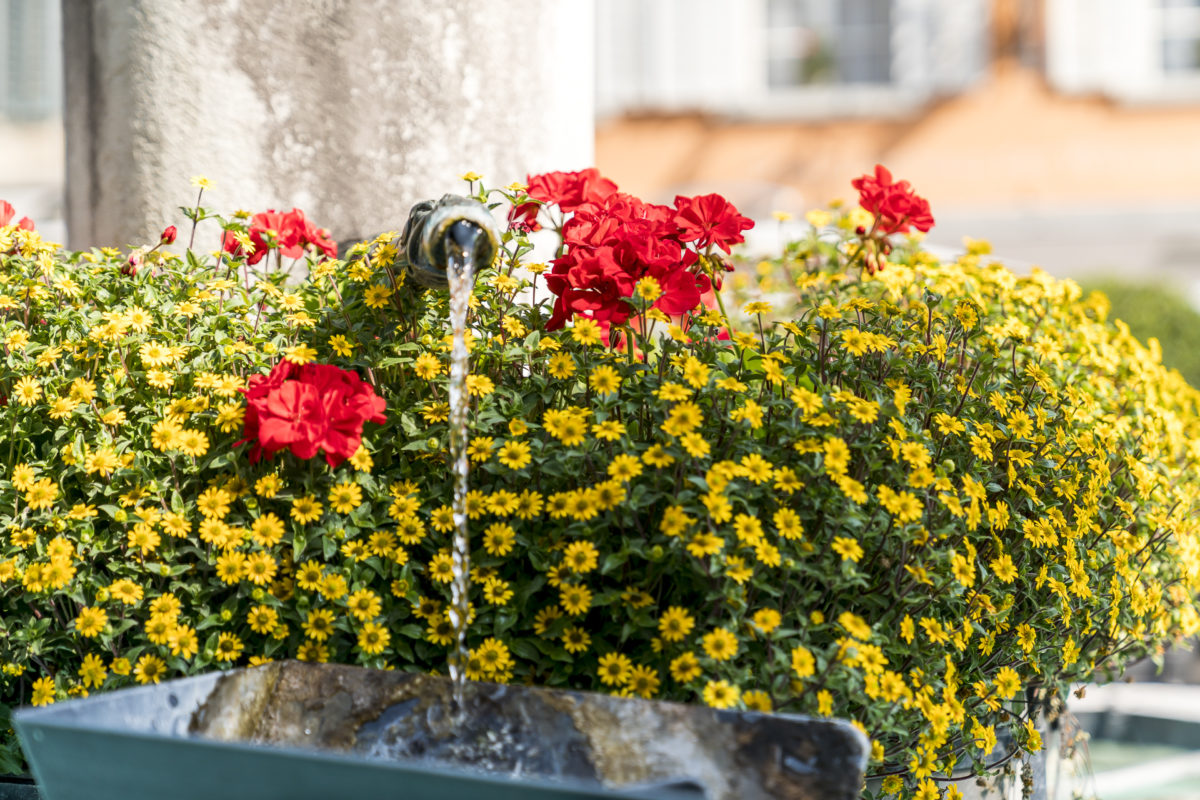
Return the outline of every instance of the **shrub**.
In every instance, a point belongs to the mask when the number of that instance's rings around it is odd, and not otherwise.
[[[1104,280],[1083,285],[1086,292],[1092,290],[1102,292],[1110,303],[1109,319],[1123,321],[1128,325],[1132,334],[1142,341],[1156,339],[1161,348],[1163,365],[1170,369],[1178,369],[1184,379],[1192,386],[1200,385],[1200,315],[1177,288],[1148,284],[1138,284],[1113,280]]]
[[[1017,276],[975,254],[941,264],[904,235],[904,220],[838,208],[812,216],[819,227],[759,270],[792,290],[788,310],[754,299],[736,327],[721,310],[698,305],[674,316],[653,304],[704,290],[726,270],[718,249],[741,238],[734,209],[681,198],[699,236],[664,212],[603,188],[598,177],[569,185],[584,200],[570,216],[620,214],[666,234],[674,259],[649,282],[638,258],[586,286],[605,302],[589,303],[573,270],[592,270],[604,244],[581,236],[552,267],[529,263],[526,233],[563,184],[531,180],[532,201],[517,187],[477,195],[517,206],[500,258],[476,284],[471,359],[472,677],[849,718],[873,738],[871,774],[887,777],[883,791],[930,798],[952,768],[983,770],[998,737],[1033,753],[1042,745],[1032,721],[1079,681],[1195,631],[1197,394],[1068,281]],[[213,254],[63,250],[15,227],[0,233],[0,308],[4,309],[3,423],[11,430],[0,487],[0,661],[6,707],[283,657],[440,672],[453,641],[447,617],[452,484],[447,468],[447,297],[406,290],[389,234],[351,250],[346,262],[307,255],[308,277],[290,282],[271,232],[195,208],[195,222],[218,221],[238,244]],[[295,446],[254,462],[242,393],[282,363],[336,365],[357,392],[383,398],[385,423],[363,410],[361,440],[348,460],[298,457]],[[10,737],[4,765],[20,766]],[[244,262],[267,250],[257,271]]]

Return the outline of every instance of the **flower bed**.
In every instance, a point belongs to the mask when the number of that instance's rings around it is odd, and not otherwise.
[[[933,224],[925,201],[882,169],[857,181],[863,206],[812,212],[812,230],[757,272],[789,308],[752,297],[733,318],[712,290],[732,268],[725,255],[750,223],[716,194],[658,207],[623,194],[594,171],[533,176],[528,185],[488,191],[471,175],[470,192],[513,207],[502,254],[476,285],[471,356],[472,678],[564,686],[737,707],[850,717],[874,740],[872,769],[886,793],[929,798],[950,771],[982,770],[1000,732],[1031,753],[1041,747],[1032,719],[1056,706],[1068,686],[1195,631],[1197,393],[1105,315],[1105,301],[1039,272],[1021,278],[988,261],[981,246],[946,264],[921,251],[915,234]],[[388,234],[332,260],[330,237],[297,212],[222,219],[197,206],[193,222],[225,229],[224,247],[211,255],[154,248],[66,253],[25,226],[0,228],[4,419],[10,436],[0,479],[0,702],[9,707],[282,657],[441,672],[453,640],[445,612],[449,595],[452,480],[447,469],[447,297],[408,290]],[[528,233],[543,225],[558,229],[565,245],[551,265],[528,264]],[[0,769],[21,769],[12,735],[0,745]],[[290,280],[285,256],[307,261],[307,277]]]

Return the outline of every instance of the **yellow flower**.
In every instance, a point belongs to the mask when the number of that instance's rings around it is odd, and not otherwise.
[[[737,687],[724,680],[718,681],[708,681],[702,693],[703,701],[710,707],[721,709],[730,708],[737,704],[740,693]]]
[[[23,492],[28,490],[36,479],[36,471],[26,463],[19,463],[12,468],[10,479],[16,489]]]
[[[669,665],[669,670],[673,680],[682,683],[688,683],[699,677],[702,672],[698,659],[693,652],[687,651],[671,661]]]
[[[594,368],[589,375],[589,384],[593,391],[603,397],[617,392],[622,382],[619,374],[613,367],[606,365],[601,365]]]
[[[584,414],[570,410],[548,409],[543,416],[543,424],[548,432],[568,447],[576,446],[584,441],[587,429]]]
[[[589,541],[577,541],[569,545],[564,552],[564,562],[573,572],[581,574],[589,572],[596,568],[598,564],[598,549]]]
[[[815,673],[815,660],[813,655],[809,649],[799,644],[791,650],[791,659],[792,669],[797,678],[802,679],[810,677]]]
[[[600,344],[602,340],[602,332],[598,323],[588,317],[576,316],[571,331],[572,338],[577,343],[584,346],[591,346]]]
[[[367,622],[362,627],[357,636],[358,647],[365,653],[369,655],[377,655],[383,652],[390,642],[390,632],[384,627],[372,622]]]
[[[278,566],[271,554],[265,551],[261,551],[251,554],[245,559],[244,576],[252,583],[256,585],[264,585],[269,583],[274,579]]]
[[[606,421],[592,425],[592,433],[599,439],[605,441],[617,441],[627,432],[624,424],[616,420],[606,420]]]
[[[353,345],[346,336],[340,334],[330,337],[329,344],[335,354],[341,357],[350,357],[353,353]]]
[[[210,519],[223,519],[228,515],[233,497],[223,489],[215,487],[211,487],[202,492],[197,501],[197,507],[203,516]]]
[[[180,432],[177,442],[177,447],[184,455],[195,458],[200,457],[206,454],[209,448],[209,441],[207,435],[198,431],[183,428]]]
[[[591,639],[585,630],[579,627],[569,626],[563,630],[562,636],[563,646],[569,653],[576,654],[586,651],[590,645]]]
[[[278,616],[276,610],[268,606],[260,604],[254,607],[248,612],[247,619],[249,626],[254,632],[262,634],[269,634],[278,626]]]
[[[313,521],[319,520],[323,514],[323,506],[311,495],[307,495],[301,497],[295,498],[292,503],[291,514],[292,518],[301,524],[306,524]]]
[[[453,580],[454,572],[453,557],[447,552],[440,552],[433,557],[429,563],[428,570],[430,577],[437,581],[444,583],[448,583]]]
[[[41,386],[35,379],[30,376],[25,376],[16,383],[13,389],[13,396],[20,405],[27,406],[32,406],[38,401],[42,394],[42,390]]]
[[[504,556],[511,552],[515,538],[515,532],[509,524],[497,522],[493,524],[486,529],[483,536],[484,549],[491,555],[496,556]]]
[[[166,673],[166,663],[156,655],[144,654],[139,659],[134,669],[134,675],[137,682],[143,684],[158,683]]]
[[[1001,699],[1009,699],[1013,697],[1020,688],[1020,677],[1018,673],[1010,667],[1005,666],[997,670],[993,681],[996,693]]]
[[[350,595],[347,601],[347,607],[351,614],[361,621],[372,620],[380,615],[382,608],[382,601],[376,593],[368,589],[360,589]]]
[[[560,588],[560,602],[566,613],[571,616],[582,616],[590,608],[592,600],[592,594],[586,586],[566,585]]]
[[[485,375],[471,374],[466,377],[466,388],[469,394],[474,397],[483,397],[492,393],[495,389],[495,385],[491,378]]]
[[[769,634],[777,628],[782,622],[782,618],[779,612],[773,609],[765,608],[755,612],[752,619],[755,625],[766,634]]]
[[[89,638],[96,637],[107,625],[108,621],[107,612],[103,608],[89,607],[84,606],[75,620],[76,631],[82,636]]]
[[[710,449],[710,445],[703,437],[696,433],[687,433],[681,438],[680,443],[683,448],[694,458],[703,458],[709,455]]]
[[[771,713],[773,709],[772,703],[770,697],[765,691],[759,690],[751,690],[743,693],[741,698],[743,703],[748,710],[757,711],[763,713]]]
[[[677,606],[672,606],[660,616],[658,626],[661,637],[667,641],[674,642],[683,640],[693,629],[695,621],[685,608]]]
[[[218,636],[218,640],[214,649],[214,656],[217,661],[224,662],[233,662],[237,660],[244,649],[244,645],[238,636],[232,633],[226,632],[221,632]]]
[[[703,637],[702,641],[703,649],[707,655],[717,661],[725,661],[734,657],[737,653],[739,646],[737,638],[732,632],[724,628],[716,628]]]
[[[174,383],[174,377],[165,371],[159,370],[151,370],[146,373],[147,382],[153,387],[161,389],[169,389]]]
[[[350,514],[362,504],[362,491],[358,483],[348,482],[342,482],[331,488],[328,497],[331,508],[337,513]]]
[[[552,377],[559,379],[565,379],[570,377],[574,374],[576,367],[574,360],[569,353],[555,353],[549,360],[547,366],[547,370]]]
[[[305,633],[310,638],[316,641],[325,641],[333,631],[334,613],[328,609],[313,609],[308,612],[304,626]]]
[[[192,657],[198,652],[199,644],[196,632],[192,627],[184,625],[175,627],[168,637],[168,641],[172,655],[187,659]]]
[[[25,493],[26,502],[32,510],[47,509],[52,506],[58,495],[58,486],[50,478],[44,478],[34,482]]]
[[[622,685],[627,682],[632,672],[633,666],[629,658],[623,654],[615,653],[609,653],[599,658],[598,674],[602,683],[609,686]]]
[[[273,512],[268,512],[255,520],[251,526],[251,533],[256,543],[263,547],[270,547],[278,543],[282,538],[285,528],[283,521]]]
[[[364,301],[367,306],[373,309],[377,309],[385,307],[393,292],[390,286],[383,284],[373,284],[364,291]]]
[[[42,706],[51,704],[55,701],[57,692],[56,689],[54,679],[50,677],[43,677],[34,681],[32,685],[32,692],[31,703],[35,706]]]
[[[268,499],[273,498],[284,486],[282,479],[278,475],[272,474],[260,478],[255,484],[255,492],[261,497]]]
[[[861,559],[864,553],[862,548],[856,540],[846,537],[835,537],[831,545],[831,549],[845,560],[857,562]]]
[[[297,365],[303,365],[314,361],[319,353],[315,349],[305,344],[298,344],[284,349],[284,360]]]
[[[82,682],[85,687],[98,687],[103,684],[108,674],[103,661],[98,655],[90,653],[84,656],[81,666],[78,672]]]
[[[626,682],[631,692],[636,695],[645,698],[651,698],[659,691],[660,679],[657,670],[643,665],[637,665],[632,670]]]

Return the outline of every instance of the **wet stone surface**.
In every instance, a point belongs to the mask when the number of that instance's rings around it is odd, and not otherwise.
[[[840,721],[722,711],[696,706],[527,687],[468,683],[466,718],[453,720],[452,685],[446,678],[341,666],[283,662],[225,674],[191,719],[191,734],[220,740],[314,749],[392,760],[416,760],[502,775],[596,782],[614,788],[687,780],[703,787],[712,800],[857,798],[866,754],[866,739],[849,725]]]

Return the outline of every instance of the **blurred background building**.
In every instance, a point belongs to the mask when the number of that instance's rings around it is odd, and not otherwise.
[[[722,191],[759,220],[776,210],[796,212],[851,193],[849,180],[882,162],[930,198],[938,222],[930,241],[955,246],[964,234],[988,239],[1009,259],[1040,264],[1059,274],[1079,275],[1104,271],[1130,275],[1164,274],[1189,282],[1200,263],[1200,3],[1195,0],[656,0],[612,0],[599,5],[597,57],[598,165],[631,192],[661,198],[688,191]]]

